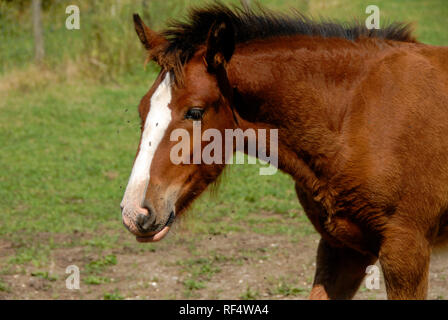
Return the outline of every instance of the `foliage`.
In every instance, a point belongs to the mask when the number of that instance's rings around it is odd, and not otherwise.
[[[139,13],[149,26],[157,30],[163,28],[170,19],[181,17],[186,12],[188,7],[210,2],[205,0],[178,0],[174,1],[150,0],[133,1],[129,0],[80,1],[81,30],[66,30],[65,21],[68,16],[65,12],[65,8],[73,3],[69,0],[50,1],[46,0],[43,4],[43,18],[46,56],[45,60],[47,68],[57,73],[64,73],[66,78],[80,77],[103,81],[118,81],[121,75],[145,77],[145,72],[141,71],[145,54],[135,34],[132,19],[132,13]],[[0,0],[0,76],[16,69],[27,69],[33,62],[33,45],[30,1],[14,1]],[[381,10],[381,21],[401,20],[409,22],[415,21],[418,36],[422,41],[435,44],[448,44],[448,36],[445,31],[448,13],[448,7],[443,0],[427,0],[392,1],[380,0],[375,3]],[[364,19],[366,16],[365,9],[369,2],[365,0],[328,2],[319,0],[270,0],[262,2],[265,7],[286,11],[292,7],[314,16],[326,16],[345,21],[354,18]],[[148,72],[153,72],[158,68],[151,63]],[[238,4],[237,0],[224,0],[224,2]]]

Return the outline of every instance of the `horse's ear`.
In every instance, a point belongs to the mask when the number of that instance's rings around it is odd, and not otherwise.
[[[206,44],[207,46],[206,53],[204,59],[205,62],[209,71],[212,72],[216,71],[220,66],[224,66],[229,61],[233,54],[235,47],[235,32],[233,26],[231,22],[227,20],[221,20],[215,22],[209,31],[207,40]]]
[[[155,53],[159,49],[167,44],[167,40],[163,36],[147,27],[138,14],[134,14],[133,16],[135,29],[138,36],[143,45],[147,49],[151,59],[155,59],[157,62],[157,56]]]

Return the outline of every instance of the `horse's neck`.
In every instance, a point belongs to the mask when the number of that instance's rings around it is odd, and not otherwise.
[[[289,45],[276,45],[274,49],[266,47],[258,50],[243,49],[233,57],[228,71],[229,79],[237,94],[236,100],[238,113],[244,119],[243,124],[246,128],[252,127],[279,128],[279,166],[284,166],[284,170],[293,175],[298,171],[297,166],[308,166],[308,169],[319,175],[332,174],[318,171],[322,168],[331,168],[328,162],[335,158],[340,148],[339,136],[346,116],[352,103],[353,91],[366,75],[366,70],[369,70],[368,59],[372,57],[372,52],[360,50],[354,45],[331,50],[328,45],[323,45],[321,51],[317,46],[312,50],[293,43]],[[281,159],[287,153],[287,158]]]

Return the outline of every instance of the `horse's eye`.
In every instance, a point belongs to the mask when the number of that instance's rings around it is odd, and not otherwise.
[[[185,119],[197,120],[201,120],[204,111],[202,108],[194,107],[187,111],[185,115]]]

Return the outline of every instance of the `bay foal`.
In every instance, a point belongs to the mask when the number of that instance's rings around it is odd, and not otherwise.
[[[136,31],[149,56],[162,67],[156,82],[141,101],[139,108],[142,124],[142,134],[133,169],[121,206],[124,225],[143,242],[158,241],[166,235],[175,219],[217,178],[224,168],[223,164],[172,164],[170,150],[176,142],[170,140],[170,132],[180,127],[192,133],[194,120],[201,121],[202,130],[214,128],[223,133],[225,129],[278,129],[278,168],[293,177],[300,202],[310,220],[321,236],[317,254],[317,266],[311,299],[345,299],[353,297],[365,275],[366,267],[380,260],[389,299],[424,299],[427,294],[431,247],[443,244],[448,231],[448,48],[417,43],[406,25],[393,24],[380,30],[368,30],[362,25],[343,26],[335,23],[315,22],[301,16],[286,16],[263,11],[257,12],[234,9],[219,4],[192,11],[187,22],[174,22],[165,32],[157,33],[147,27],[138,16],[134,16]]]

